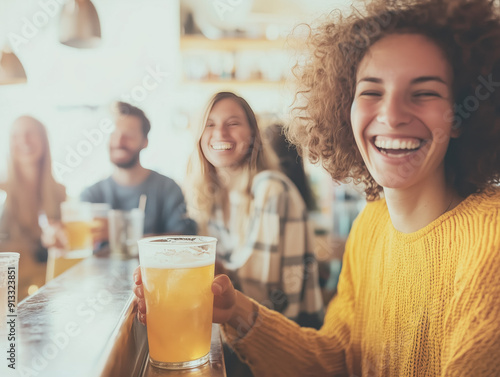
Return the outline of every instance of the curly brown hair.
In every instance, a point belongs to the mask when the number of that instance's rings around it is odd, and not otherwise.
[[[447,178],[461,196],[465,197],[474,192],[482,191],[500,181],[500,91],[495,89],[500,86],[500,16],[498,4],[491,0],[434,0],[418,1],[376,0],[366,5],[363,11],[357,10],[345,17],[339,12],[332,12],[320,26],[310,30],[307,43],[311,53],[305,64],[294,69],[299,85],[293,110],[295,121],[288,128],[287,135],[294,144],[307,153],[313,163],[320,161],[334,180],[346,182],[352,179],[356,184],[363,184],[368,200],[377,199],[382,189],[368,172],[355,142],[351,126],[350,113],[354,95],[358,65],[367,51],[375,42],[388,35],[398,33],[411,33],[424,35],[441,47],[453,69],[453,93],[454,111],[448,115],[460,132],[460,137],[451,140],[445,157],[445,167]],[[479,97],[478,88],[483,85],[483,94]]]

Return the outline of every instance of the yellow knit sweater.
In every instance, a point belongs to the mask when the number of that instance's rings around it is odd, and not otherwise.
[[[384,199],[369,203],[356,221],[349,237],[337,294],[329,305],[324,326],[318,331],[300,327],[275,312],[260,306],[256,322],[247,335],[240,339],[236,329],[225,326],[226,338],[242,359],[250,365],[256,377],[277,376],[454,376],[480,377],[487,376],[500,376],[500,190],[483,194],[471,195],[456,207],[417,232],[404,235],[393,228]]]

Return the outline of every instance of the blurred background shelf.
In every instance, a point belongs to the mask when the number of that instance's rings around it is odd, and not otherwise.
[[[283,49],[294,45],[298,42],[284,38],[272,40],[261,38],[256,39],[244,38],[225,38],[216,40],[212,40],[200,35],[185,35],[180,37],[180,50],[221,50],[225,51],[248,50]]]
[[[109,104],[117,99],[128,102],[144,110],[153,124],[149,148],[140,156],[146,166],[183,183],[188,160],[193,148],[199,117],[210,97],[218,91],[229,90],[243,96],[261,119],[269,115],[278,122],[284,122],[294,98],[292,67],[301,59],[302,49],[295,50],[296,43],[303,43],[294,27],[302,23],[308,23],[348,1],[342,0],[260,0],[237,1],[175,0],[165,1],[149,0],[91,0],[97,11],[102,33],[98,48],[81,49],[69,47],[59,42],[60,23],[58,11],[53,18],[41,2],[0,1],[0,45],[2,49],[12,32],[27,41],[13,47],[26,72],[27,84],[0,85],[0,155],[5,163],[0,164],[0,181],[6,180],[9,130],[14,119],[27,112],[45,124],[48,130],[56,179],[66,186],[69,197],[77,197],[84,187],[109,175],[112,170],[108,157],[108,132],[101,131],[101,126],[110,122]],[[47,21],[42,27],[34,28],[30,38],[23,34],[38,16],[46,15]],[[89,142],[87,134],[98,135],[87,152],[80,153],[81,146]]]
[[[236,89],[243,87],[251,88],[254,87],[262,89],[268,88],[273,89],[279,89],[284,88],[287,84],[286,80],[275,81],[259,80],[245,80],[223,79],[194,80],[188,80],[183,80],[182,85],[185,86],[190,86],[197,87],[201,85],[207,87],[211,87],[215,90],[219,90],[219,88],[224,87]]]
[[[180,39],[181,64],[183,72],[182,90],[190,90],[195,86],[201,86],[213,88],[214,92],[221,90],[239,91],[243,89],[258,88],[268,91],[273,90],[280,90],[285,88],[286,81],[291,75],[291,69],[295,63],[293,56],[287,48],[289,42],[284,38],[273,40],[262,38],[224,38],[216,40],[212,40],[200,35],[182,35]]]

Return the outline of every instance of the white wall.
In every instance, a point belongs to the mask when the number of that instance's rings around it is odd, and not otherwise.
[[[189,132],[172,126],[172,113],[170,104],[179,75],[179,5],[178,0],[92,0],[99,14],[102,31],[102,43],[99,48],[88,50],[70,48],[58,42],[59,3],[55,0],[0,0],[0,47],[8,39],[14,42],[15,51],[22,62],[28,75],[28,84],[0,86],[0,179],[4,178],[10,125],[17,116],[28,113],[40,119],[48,128],[57,179],[67,186],[69,195],[77,196],[83,187],[109,174],[111,167],[108,161],[107,148],[107,137],[111,128],[99,127],[109,119],[108,104],[114,100],[124,100],[143,108],[151,119],[153,126],[149,149],[142,153],[145,165],[178,179],[183,178],[189,148],[193,144]],[[93,135],[90,142],[86,135]]]
[[[5,179],[9,129],[13,120],[21,114],[30,114],[41,120],[48,128],[57,179],[65,185],[70,196],[77,196],[84,187],[108,175],[112,168],[108,160],[107,143],[110,130],[106,122],[110,120],[108,106],[113,100],[126,100],[145,110],[153,125],[148,149],[143,152],[142,159],[145,166],[159,171],[182,183],[188,158],[194,146],[193,128],[196,124],[200,110],[214,92],[226,88],[219,86],[186,84],[182,82],[179,50],[180,10],[179,0],[92,0],[98,12],[102,30],[102,43],[99,48],[90,50],[74,49],[58,43],[59,7],[64,0],[0,0],[0,49],[9,38],[14,42],[15,51],[22,62],[28,75],[28,84],[0,86],[0,181]],[[293,91],[288,87],[269,88],[256,86],[229,87],[245,97],[257,113],[286,114],[293,98]],[[321,13],[334,8],[343,0],[293,0],[294,5],[298,6],[297,21],[309,21]],[[255,14],[267,8],[271,12],[267,17],[280,19],[283,9],[293,9],[287,0],[255,0],[253,7]]]

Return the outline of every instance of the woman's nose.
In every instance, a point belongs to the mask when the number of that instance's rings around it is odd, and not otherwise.
[[[392,128],[396,128],[402,125],[407,124],[411,121],[412,117],[409,107],[404,95],[394,94],[389,94],[384,97],[381,103],[377,117],[377,121],[388,126]]]
[[[219,137],[221,138],[225,137],[228,133],[228,127],[222,124],[218,125],[216,125],[213,130],[213,136]]]
[[[17,145],[22,146],[30,146],[31,144],[31,136],[27,133],[23,133],[25,134],[18,135],[15,140]]]

